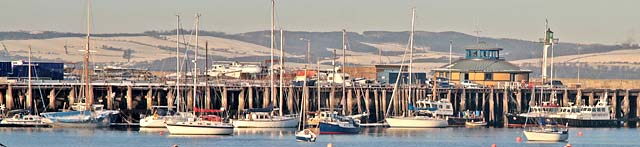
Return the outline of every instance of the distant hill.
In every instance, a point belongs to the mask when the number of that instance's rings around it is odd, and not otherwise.
[[[148,31],[140,33],[124,33],[94,34],[92,40],[92,50],[96,51],[91,58],[95,65],[105,64],[147,68],[153,70],[173,70],[175,63],[175,29],[165,31]],[[78,51],[84,49],[84,34],[46,31],[15,31],[13,32],[0,32],[0,60],[5,61],[25,59],[27,46],[32,46],[34,53],[33,57],[38,60],[74,63],[81,62],[83,53]],[[204,59],[204,42],[209,42],[209,56],[212,61],[227,61],[260,62],[269,59],[270,31],[258,31],[234,34],[212,31],[200,31],[200,59]],[[349,65],[367,65],[381,63],[400,63],[409,37],[409,32],[371,31],[366,31],[361,33],[351,32],[347,33],[348,42],[347,61]],[[464,53],[464,47],[476,43],[476,36],[455,32],[436,32],[418,31],[415,35],[416,48],[414,60],[417,65],[425,65],[416,70],[429,70],[448,62],[449,41],[453,41],[454,59],[460,58]],[[331,64],[333,55],[333,49],[338,49],[338,63],[342,62],[342,32],[338,31],[330,32],[317,32],[285,31],[285,44],[286,62],[306,63],[306,43],[299,38],[311,39],[312,43],[311,57],[313,61],[320,59],[323,64]],[[561,43],[555,46],[555,56],[559,56],[557,63],[570,62],[578,52],[578,47],[583,56],[588,55],[599,63],[626,63],[622,65],[614,65],[625,70],[616,70],[622,72],[630,72],[640,70],[634,57],[629,57],[628,52],[636,53],[637,51],[624,51],[630,47],[615,45]],[[481,37],[478,40],[504,48],[503,57],[535,72],[539,65],[535,65],[541,56],[543,46],[535,40]],[[194,32],[186,30],[181,30],[182,34],[188,34],[179,39],[187,41],[180,44],[182,58],[186,52],[192,59],[193,52],[193,36]],[[612,64],[600,64],[589,68],[606,70]],[[276,32],[275,40],[276,48],[279,48],[280,34]],[[594,78],[609,77],[616,74],[606,75],[596,74]],[[606,58],[597,55],[608,54]],[[566,73],[568,77],[572,77],[571,73]],[[274,53],[279,56],[279,49]],[[626,59],[620,61],[613,59]],[[378,55],[381,50],[382,56]],[[189,50],[184,49],[188,46]]]

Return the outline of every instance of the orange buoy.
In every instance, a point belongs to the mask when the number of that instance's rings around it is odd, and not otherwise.
[[[160,131],[159,134],[160,135],[162,136],[164,134],[163,131]]]
[[[573,146],[569,143],[568,143],[564,146],[567,147],[571,147]]]
[[[491,147],[497,147],[497,145],[496,144],[492,144]]]
[[[583,132],[579,131],[577,134],[577,136],[583,136],[584,135]]]
[[[332,144],[333,143],[329,143],[328,145],[327,143],[327,147],[333,147]]]
[[[522,138],[520,137],[516,137],[516,142],[520,143],[521,141],[522,143]]]

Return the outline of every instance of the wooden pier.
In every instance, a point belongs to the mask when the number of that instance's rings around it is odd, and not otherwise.
[[[527,112],[529,106],[535,104],[540,101],[540,95],[544,94],[546,98],[553,94],[557,95],[557,103],[563,106],[567,106],[571,103],[578,105],[586,104],[595,105],[600,98],[605,98],[612,107],[612,116],[624,122],[625,126],[636,127],[640,112],[638,95],[640,95],[640,89],[600,89],[596,88],[582,89],[559,89],[542,91],[523,88],[493,88],[471,89],[458,88],[450,89],[433,89],[425,87],[402,87],[397,90],[395,100],[392,100],[393,87],[354,86],[346,87],[345,96],[340,86],[310,87],[305,93],[302,86],[286,86],[281,94],[262,83],[254,84],[239,84],[235,82],[218,83],[198,84],[197,94],[200,98],[193,100],[193,84],[181,84],[180,97],[176,97],[175,84],[167,83],[152,83],[124,82],[113,83],[105,82],[94,82],[92,88],[93,101],[87,101],[104,104],[106,109],[122,111],[128,120],[134,120],[139,119],[139,114],[143,114],[154,105],[174,105],[176,99],[182,98],[181,102],[186,110],[191,110],[194,103],[199,107],[217,109],[224,107],[232,117],[237,117],[238,112],[250,108],[262,108],[271,105],[277,106],[281,104],[283,113],[288,114],[297,113],[300,100],[305,95],[310,98],[311,103],[308,110],[313,111],[318,110],[318,102],[321,108],[328,108],[344,106],[343,112],[348,115],[366,112],[369,116],[364,123],[378,123],[384,120],[385,115],[400,115],[407,112],[408,99],[414,100],[425,98],[429,95],[436,94],[438,98],[451,100],[455,114],[464,111],[483,111],[484,117],[493,127],[506,127],[506,113],[514,113]],[[81,98],[80,93],[83,83],[71,82],[34,82],[33,96],[31,103],[39,112],[50,111],[57,111],[68,107]],[[4,105],[6,110],[23,109],[29,103],[25,97],[27,83],[5,83],[0,85],[0,105]],[[275,92],[272,98],[270,92]]]

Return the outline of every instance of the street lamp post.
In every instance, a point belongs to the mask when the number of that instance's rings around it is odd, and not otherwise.
[[[311,64],[310,59],[311,42],[311,40],[303,38],[300,38],[300,40],[308,42],[307,43],[307,50],[306,54],[307,58],[307,63],[310,64]]]

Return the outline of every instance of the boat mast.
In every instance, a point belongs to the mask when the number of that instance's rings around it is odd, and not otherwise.
[[[90,83],[89,71],[89,67],[90,47],[90,38],[91,26],[90,28],[91,17],[90,0],[87,0],[87,20],[86,24],[87,26],[86,41],[86,45],[85,54],[83,62],[84,69],[83,74],[84,74],[85,86],[84,96],[85,100],[85,110],[89,110],[92,103],[92,95],[90,94],[91,90]]]
[[[32,53],[32,49],[30,45],[29,44],[28,56],[29,54],[28,61],[28,89],[26,99],[26,109],[27,109],[31,110],[32,106],[32,59],[31,61]]]
[[[275,97],[275,96],[273,68],[274,62],[273,64],[274,56],[274,50],[275,46],[274,41],[275,21],[275,0],[271,0],[271,27],[270,44],[271,42],[270,51],[270,65],[269,69],[270,83],[270,97],[269,95],[270,103],[272,103],[272,105]]]
[[[317,96],[316,98],[318,103],[317,112],[319,114],[321,110],[321,102],[320,95],[321,97],[320,87],[317,83],[319,82],[320,78],[320,60],[321,59],[317,58],[317,65],[316,70],[317,68],[316,77],[316,84],[315,84],[317,92]]]
[[[283,116],[283,109],[284,91],[283,86],[284,80],[283,78],[284,70],[284,32],[281,28],[280,31],[280,55],[279,78],[279,102],[279,115],[282,116]]]
[[[345,72],[346,62],[346,47],[347,49],[346,29],[343,29],[342,31],[343,45],[342,43],[343,49],[342,57],[343,56],[342,72],[341,77],[340,75],[342,82],[342,97],[341,102],[343,115],[347,115],[346,114],[345,104],[342,104],[343,100],[347,99],[346,98],[346,81],[347,83],[345,76],[346,76]],[[334,75],[334,79],[336,78]]]
[[[205,106],[208,110],[209,109],[211,108],[206,106],[210,106],[210,101],[207,101],[210,96],[207,92],[208,90],[209,92],[208,81],[208,77],[209,75],[207,74],[209,65],[208,64],[208,41],[205,41],[205,68],[204,72],[205,82],[205,92],[206,94],[205,99],[208,99],[204,101],[209,103],[204,104],[204,108]]]
[[[176,83],[175,85],[176,87],[177,111],[180,112],[180,105],[181,100],[180,93],[180,85],[179,87],[181,75],[180,74],[180,59],[179,55],[180,55],[179,49],[179,45],[180,25],[180,16],[178,15],[176,15],[177,19],[176,24],[177,29],[176,30]]]
[[[410,37],[409,44],[410,55],[409,60],[409,66],[408,70],[409,74],[409,78],[408,82],[410,93],[409,91],[408,101],[411,102],[412,98],[412,91],[411,93],[413,83],[412,82],[413,75],[412,66],[413,62],[414,38],[414,33],[415,15],[415,8],[412,8],[412,12],[411,27]],[[406,108],[407,110],[409,109],[407,108]]]
[[[194,109],[193,114],[195,115],[196,102],[197,98],[197,86],[198,68],[197,69],[198,60],[197,62],[199,46],[198,34],[199,30],[198,30],[200,14],[196,14],[195,16],[196,20],[195,27],[195,49],[194,47],[195,53],[193,62],[194,66],[192,76],[193,74],[193,111]]]

